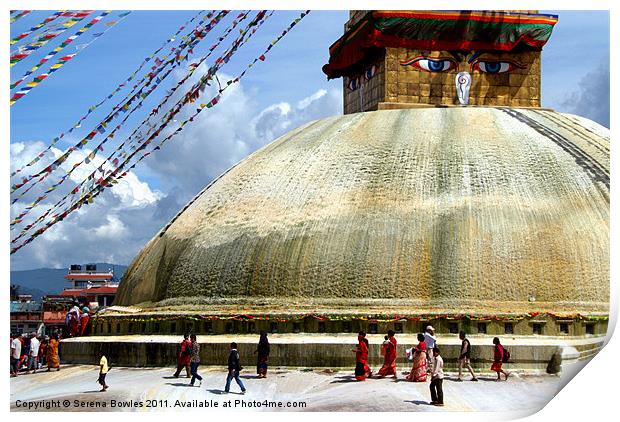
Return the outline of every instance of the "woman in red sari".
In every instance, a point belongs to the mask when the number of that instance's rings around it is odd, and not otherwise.
[[[491,367],[491,371],[497,372],[497,381],[501,381],[500,373],[504,373],[506,381],[509,375],[509,374],[502,369],[502,365],[504,356],[504,349],[500,342],[499,337],[493,337],[494,351],[494,361]]]
[[[397,356],[396,349],[397,342],[394,336],[395,332],[392,330],[388,330],[388,340],[385,344],[385,352],[384,363],[381,369],[379,370],[378,375],[382,377],[389,375],[393,375],[396,379],[396,366],[395,364]]]
[[[408,381],[421,382],[425,382],[427,375],[427,363],[426,346],[425,339],[423,334],[417,334],[418,345],[412,349],[413,357],[413,366],[411,371],[406,378]]]
[[[178,357],[178,363],[176,372],[172,375],[177,379],[184,367],[185,369],[187,378],[191,378],[190,371],[190,365],[192,344],[189,338],[189,334],[184,334],[184,339],[181,345]]]
[[[361,330],[358,334],[358,345],[356,349],[353,350],[356,352],[356,361],[355,376],[358,381],[363,381],[367,378],[371,376],[371,372],[367,362],[368,362],[368,341],[365,337],[366,333]]]
[[[90,318],[89,311],[88,307],[83,307],[83,312],[81,316],[79,321],[80,323],[80,331],[78,335],[83,336],[87,334],[87,329]]]

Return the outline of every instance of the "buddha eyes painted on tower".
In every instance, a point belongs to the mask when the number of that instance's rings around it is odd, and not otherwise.
[[[471,63],[470,68],[472,72],[477,71],[484,73],[494,74],[501,73],[509,72],[513,70],[518,68],[522,69],[526,67],[521,64],[514,61],[504,61],[482,60],[477,59]]]
[[[482,73],[495,74],[510,72],[515,69],[520,69],[525,68],[525,66],[513,60],[507,59],[500,59],[479,57],[485,53],[473,52],[467,56],[470,56],[469,60],[456,60],[460,55],[451,53],[451,57],[447,57],[444,52],[440,52],[438,57],[432,57],[429,55],[419,55],[400,62],[400,66],[410,66],[426,72],[435,73],[458,71],[460,67],[468,67],[471,72],[477,71]]]
[[[376,75],[377,71],[377,66],[373,64],[365,69],[362,75],[358,75],[352,76],[348,78],[347,87],[349,90],[354,91],[360,88],[362,84],[362,81],[366,82],[372,79]]]
[[[401,62],[399,63],[403,66],[411,66],[427,72],[446,72],[454,69],[457,67],[457,63],[454,59],[441,57],[439,58],[433,58],[422,56],[418,56]]]

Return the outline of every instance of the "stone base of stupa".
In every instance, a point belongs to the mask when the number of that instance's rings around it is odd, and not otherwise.
[[[63,363],[84,364],[98,364],[98,351],[103,350],[112,366],[175,366],[182,336],[177,335],[124,335],[120,336],[93,336],[61,340],[60,356]],[[269,334],[271,349],[269,364],[273,367],[322,368],[353,368],[355,363],[356,333],[325,333],[319,334],[291,333],[287,334]],[[542,373],[558,373],[563,365],[592,357],[604,344],[604,336],[517,336],[501,336],[502,343],[511,352],[511,361],[505,366],[511,371]],[[229,335],[198,335],[197,339],[201,345],[201,365],[226,365],[230,342],[236,341],[243,365],[250,372],[256,361],[255,351],[259,336],[255,334],[233,334]],[[472,365],[477,372],[489,372],[493,357],[492,335],[476,335],[468,336],[472,345]],[[438,335],[438,343],[447,369],[455,370],[460,346],[458,335]],[[405,359],[405,350],[418,342],[413,334],[397,334],[398,348],[397,366],[404,371],[412,365]],[[384,360],[380,355],[380,346],[383,339],[383,334],[369,334],[370,350],[369,364],[376,372]]]

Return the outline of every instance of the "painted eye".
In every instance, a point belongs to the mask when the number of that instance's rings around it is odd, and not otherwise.
[[[524,66],[514,62],[508,61],[492,61],[480,60],[472,63],[472,71],[478,70],[484,73],[495,74],[509,72],[517,68],[523,68]]]
[[[369,80],[373,78],[375,75],[377,70],[377,66],[375,65],[370,66],[372,67],[367,68],[365,72],[364,71],[364,76],[365,80]]]
[[[357,78],[351,78],[348,83],[348,88],[352,91],[354,91],[358,89],[360,85],[360,82],[359,77],[355,77]]]
[[[401,66],[412,66],[427,72],[445,72],[456,68],[457,64],[454,60],[444,58],[432,59],[420,56],[415,58],[400,62]]]

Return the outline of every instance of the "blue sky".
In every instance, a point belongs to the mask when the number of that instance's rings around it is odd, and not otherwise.
[[[136,169],[135,176],[101,196],[99,203],[84,208],[11,257],[12,269],[63,267],[75,262],[111,262],[126,264],[153,234],[203,186],[231,165],[274,138],[307,121],[341,113],[341,80],[327,81],[320,67],[327,62],[329,45],[340,36],[349,13],[345,11],[314,11],[272,50],[264,62],[259,62],[240,84],[227,92],[222,102],[207,115],[187,127],[178,138]],[[69,128],[89,107],[107,95],[187,20],[197,12],[190,11],[135,11],[80,53],[74,59],[10,108],[12,169],[28,161],[55,136]],[[609,125],[609,16],[608,12],[543,11],[560,14],[560,19],[549,42],[543,52],[543,106],[590,117]],[[221,71],[223,79],[237,74],[275,38],[300,12],[279,10]],[[27,59],[11,68],[11,82],[18,78],[44,55],[88,21],[90,17],[68,30]],[[62,150],[85,135],[126,92],[122,91],[86,121],[81,130],[58,145]],[[11,37],[23,32],[49,15],[51,11],[35,11],[10,26]],[[75,53],[75,46],[91,40],[91,34],[106,29],[99,24],[77,40],[64,52]],[[126,127],[132,129],[160,96],[154,96]],[[197,48],[193,57],[200,57],[211,44],[211,36]],[[162,92],[183,73],[179,71],[161,86]],[[219,34],[231,20],[229,16],[212,34]],[[114,20],[119,12],[115,12],[105,20]],[[11,215],[17,214],[21,208],[13,207]]]

